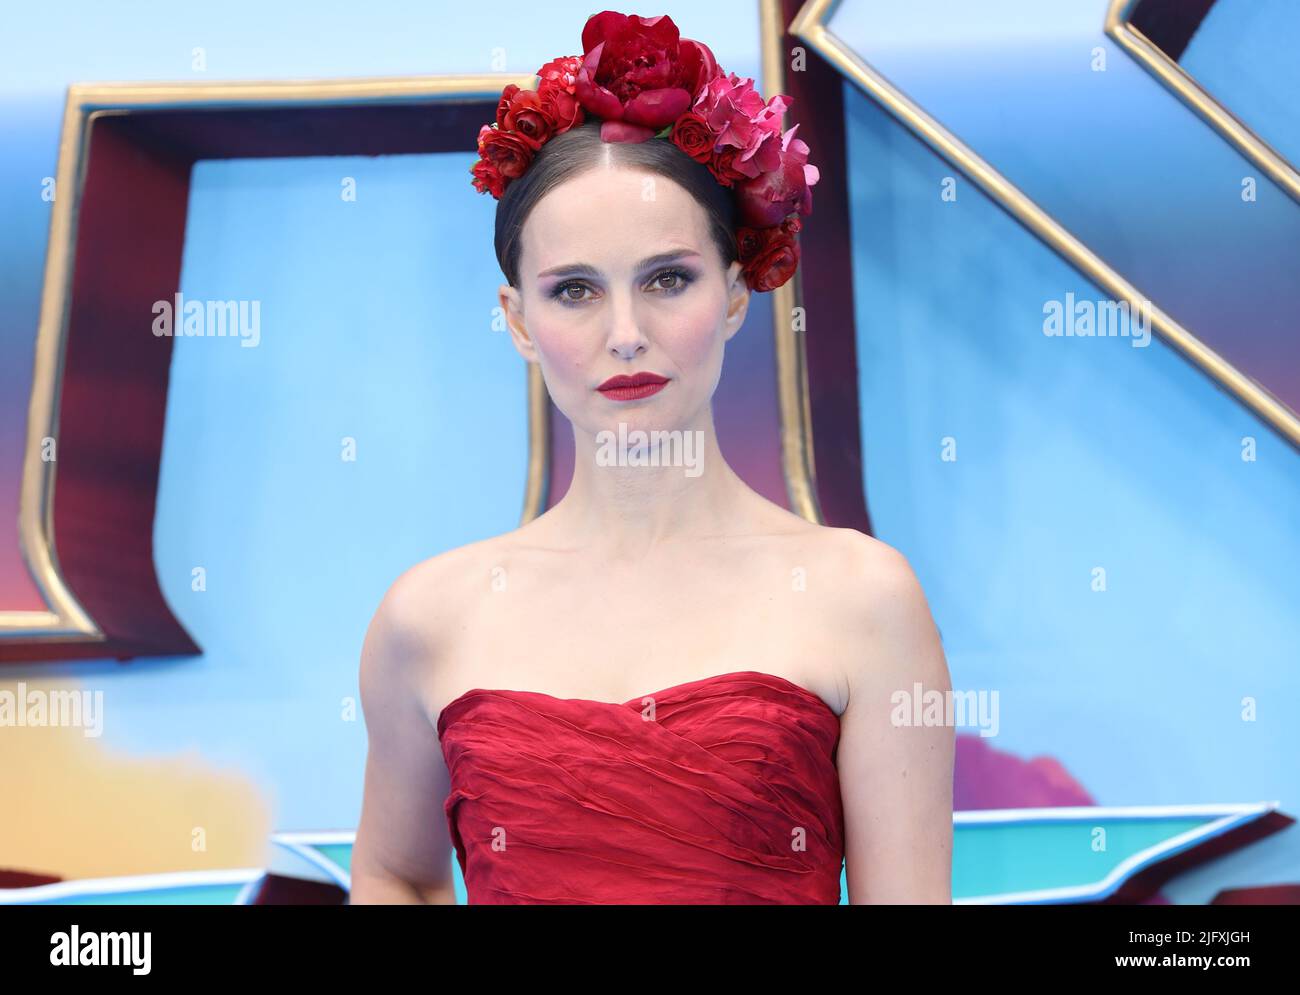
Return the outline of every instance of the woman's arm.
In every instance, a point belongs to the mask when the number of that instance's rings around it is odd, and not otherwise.
[[[952,788],[955,730],[949,725],[902,725],[898,721],[900,711],[911,717],[917,690],[939,694],[946,705],[951,683],[939,636],[922,590],[906,558],[887,545],[874,541],[859,545],[856,569],[859,602],[848,625],[857,646],[848,674],[849,700],[841,719],[841,738],[837,758],[845,820],[848,896],[850,904],[951,904]]]
[[[448,792],[448,777],[437,735],[415,690],[417,674],[434,664],[429,604],[410,575],[403,575],[386,594],[367,631],[360,664],[360,690],[369,743],[365,774],[363,806],[352,855],[350,904],[455,904],[450,842],[443,805]]]

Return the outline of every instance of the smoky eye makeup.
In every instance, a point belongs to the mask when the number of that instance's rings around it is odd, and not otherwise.
[[[649,292],[669,296],[676,296],[685,290],[697,279],[697,275],[690,267],[680,265],[663,268],[655,272],[644,285]],[[561,281],[551,288],[547,295],[551,299],[569,306],[581,305],[590,300],[582,292],[591,288],[591,283],[582,279],[569,279]]]

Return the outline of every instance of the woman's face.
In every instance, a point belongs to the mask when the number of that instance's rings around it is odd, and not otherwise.
[[[709,234],[706,211],[680,186],[664,177],[640,171],[601,165],[557,186],[536,204],[523,226],[518,290],[503,284],[500,299],[516,346],[525,359],[539,364],[552,399],[575,426],[592,434],[626,423],[628,430],[672,429],[698,426],[720,377],[724,344],[742,325],[750,296],[737,261],[725,269]],[[600,389],[611,377],[651,373],[667,381],[658,391]]]

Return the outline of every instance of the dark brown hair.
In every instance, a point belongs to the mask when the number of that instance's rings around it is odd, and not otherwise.
[[[509,183],[497,205],[495,219],[495,251],[502,271],[511,286],[518,288],[523,226],[530,212],[545,194],[567,180],[600,164],[602,146],[609,147],[614,164],[666,177],[685,189],[705,210],[711,234],[725,268],[739,258],[735,238],[735,204],[731,189],[722,186],[708,168],[667,139],[653,138],[637,143],[604,143],[600,137],[600,120],[589,120],[546,141],[522,175]]]

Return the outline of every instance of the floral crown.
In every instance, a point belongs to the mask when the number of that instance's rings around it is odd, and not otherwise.
[[[582,31],[583,56],[558,57],[539,68],[537,90],[524,90],[512,83],[501,92],[495,122],[481,126],[477,140],[478,160],[471,168],[474,188],[499,200],[510,182],[524,174],[543,143],[591,118],[602,121],[600,133],[603,142],[635,142],[666,138],[709,169],[722,186],[734,189],[739,227],[734,235],[747,286],[756,291],[772,290],[788,281],[798,267],[800,216],[811,214],[811,188],[819,178],[818,168],[808,163],[809,146],[795,136],[798,125],[781,132],[782,116],[793,100],[782,94],[765,103],[750,79],[723,73],[707,45],[679,37],[678,28],[667,14],[649,18],[606,11],[590,16]]]

